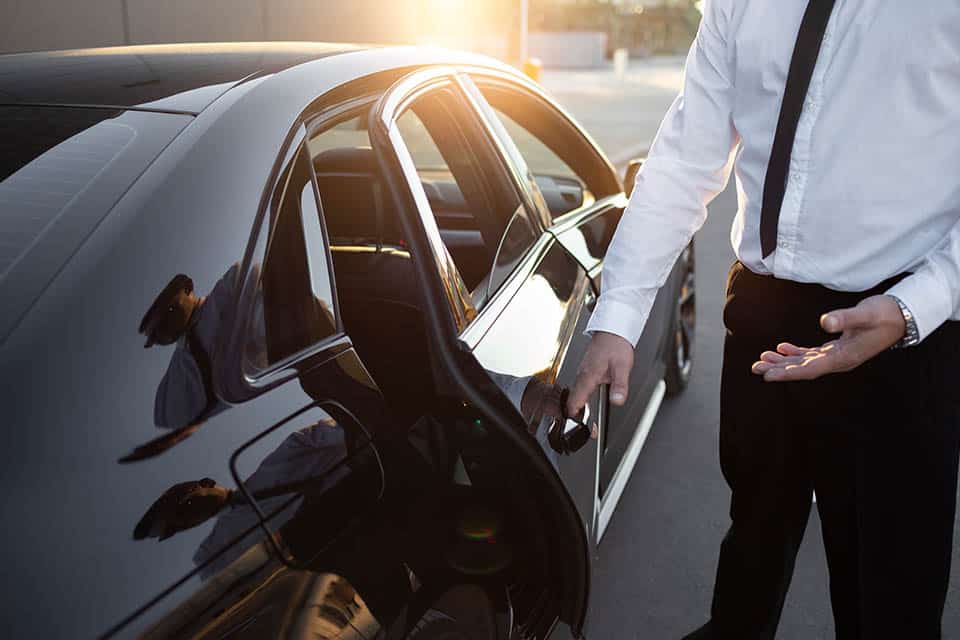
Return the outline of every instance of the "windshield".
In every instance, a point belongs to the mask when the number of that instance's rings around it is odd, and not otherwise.
[[[109,109],[88,108],[0,106],[0,295],[5,301],[0,317],[0,342],[54,275],[145,168],[190,120],[190,116]]]

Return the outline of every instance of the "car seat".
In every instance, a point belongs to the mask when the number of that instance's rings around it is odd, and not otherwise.
[[[373,150],[368,147],[331,149],[313,159],[332,256],[340,311],[346,331],[350,336],[359,355],[397,416],[409,422],[426,413],[435,395],[417,283],[411,257],[405,246],[396,213],[386,192]]]

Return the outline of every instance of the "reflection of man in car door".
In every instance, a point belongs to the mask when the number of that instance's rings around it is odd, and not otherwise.
[[[227,489],[209,477],[200,480],[183,482],[174,485],[152,504],[135,528],[134,539],[157,538],[161,541],[183,531],[199,525],[217,515],[217,523],[199,546],[194,556],[194,562],[202,568],[201,575],[206,577],[216,573],[262,537],[257,514],[238,491]],[[321,493],[349,473],[348,466],[339,464],[348,454],[344,430],[330,417],[287,436],[276,449],[267,455],[245,482],[245,486],[265,514],[273,514],[273,526],[280,526],[292,517],[301,502],[296,498],[308,484],[312,492]],[[247,537],[243,544],[234,544],[235,539],[245,533]],[[219,555],[229,545],[232,551]]]
[[[558,455],[574,453],[587,443],[588,437],[594,439],[598,437],[597,424],[589,422],[589,416],[584,409],[577,415],[568,415],[564,403],[568,390],[554,384],[550,384],[532,376],[516,377],[506,374],[487,370],[488,375],[521,414],[528,426],[530,434],[535,437],[553,465],[558,465]],[[571,438],[574,430],[583,430],[582,438],[575,438],[576,446]],[[582,424],[582,420],[586,420],[588,424]]]
[[[199,297],[195,291],[192,279],[183,274],[177,274],[157,297],[143,318],[139,331],[147,336],[146,346],[176,344],[168,368],[157,389],[154,412],[156,426],[175,429],[203,420],[225,407],[217,401],[213,389],[211,356],[219,329],[224,323],[226,311],[233,298],[237,277],[237,265],[233,265],[221,278],[207,297]]]
[[[217,515],[217,524],[200,545],[194,557],[196,564],[201,565],[215,558],[215,562],[203,568],[202,576],[212,575],[261,537],[257,515],[237,491],[227,489],[208,477],[197,481],[181,482],[168,489],[147,511],[135,528],[134,539],[157,538],[162,541],[181,531],[195,527]],[[291,434],[264,459],[244,484],[266,515],[277,511],[272,520],[274,526],[279,527],[293,516],[301,501],[290,499],[309,484],[311,493],[320,494],[349,474],[349,466],[340,464],[349,454],[344,430],[331,417]],[[491,377],[533,428],[543,432],[543,423],[562,414],[559,389],[533,378],[521,378],[490,372]],[[245,532],[249,539],[244,544],[234,545],[235,552],[215,557],[229,542]],[[553,461],[557,455],[547,445],[545,432],[536,436]]]

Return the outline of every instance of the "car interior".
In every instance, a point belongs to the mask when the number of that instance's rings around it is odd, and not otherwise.
[[[341,316],[357,350],[392,407],[407,419],[422,416],[432,397],[432,380],[427,353],[428,348],[411,259],[399,221],[365,128],[368,114],[366,110],[348,116],[314,136],[309,143],[332,254]],[[418,172],[442,238],[476,306],[481,306],[486,294],[486,286],[509,216],[505,212],[517,205],[498,201],[471,154],[463,152],[468,142],[441,98],[420,101],[401,117],[399,125],[417,165]]]

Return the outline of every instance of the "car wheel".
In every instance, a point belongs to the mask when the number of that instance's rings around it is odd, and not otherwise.
[[[665,379],[667,395],[677,395],[687,387],[692,369],[694,352],[694,336],[696,320],[695,275],[694,244],[692,240],[681,254],[678,263],[680,267],[680,285],[671,320],[671,334],[668,339]]]

